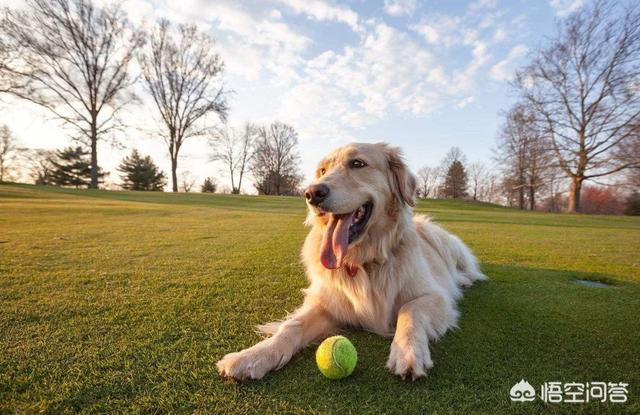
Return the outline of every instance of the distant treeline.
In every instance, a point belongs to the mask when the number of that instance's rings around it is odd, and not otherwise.
[[[154,135],[165,143],[172,168],[166,176],[149,157],[133,151],[119,166],[121,188],[135,190],[163,190],[169,181],[171,190],[191,191],[196,183],[188,170],[178,174],[179,152],[188,139],[207,138],[211,146],[211,159],[222,163],[232,193],[239,193],[248,174],[259,194],[297,195],[302,178],[299,167],[298,134],[292,126],[276,122],[261,127],[250,122],[235,128],[227,124],[229,109],[222,81],[224,61],[216,51],[214,39],[193,25],[175,25],[163,18],[151,27],[134,27],[117,1],[104,7],[90,0],[26,0],[24,8],[4,8],[0,22],[0,92],[37,104],[72,128],[78,145],[54,152],[22,148],[7,127],[0,128],[0,181],[15,177],[17,169],[28,170],[36,183],[64,186],[97,188],[106,176],[98,164],[98,143],[116,137],[123,124],[120,114],[136,100],[134,85],[139,82],[153,105],[158,122]],[[517,71],[511,85],[518,100],[503,113],[503,122],[496,141],[493,163],[468,162],[460,149],[454,147],[439,166],[423,167],[417,172],[419,197],[467,198],[534,210],[607,213],[638,212],[640,177],[640,2],[595,1],[559,22],[556,35],[530,57],[529,62]],[[221,191],[215,178],[209,177],[201,187],[203,191]],[[119,143],[135,149],[135,143]]]

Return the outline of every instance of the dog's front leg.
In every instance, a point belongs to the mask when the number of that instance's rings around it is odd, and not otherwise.
[[[249,379],[259,379],[269,372],[280,368],[286,364],[296,352],[313,341],[329,334],[336,328],[335,320],[318,304],[305,304],[280,324],[272,337],[266,339],[249,348],[239,352],[227,354],[217,364],[220,374],[240,380]]]
[[[398,313],[396,330],[392,344],[389,358],[386,366],[391,372],[404,378],[410,376],[415,379],[426,375],[426,371],[433,366],[428,343],[430,339],[434,339],[445,333],[447,329],[455,324],[457,317],[457,312],[453,306],[446,301],[442,295],[434,293],[419,297],[403,305]]]

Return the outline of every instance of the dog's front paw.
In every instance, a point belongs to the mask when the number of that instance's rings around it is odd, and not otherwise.
[[[432,362],[428,345],[417,345],[411,344],[401,345],[394,340],[391,346],[390,354],[386,366],[392,373],[399,376],[403,379],[410,376],[412,380],[425,376],[427,370],[433,367],[433,362]]]
[[[219,372],[222,376],[229,377],[239,380],[261,379],[270,370],[264,366],[264,362],[249,349],[243,351],[226,354],[221,360],[217,362],[217,367]]]
[[[239,380],[254,380],[263,378],[269,371],[279,368],[282,363],[283,356],[276,351],[262,344],[259,344],[239,352],[231,353],[224,356],[216,365],[220,374],[226,377],[230,377]]]
[[[242,357],[242,352],[234,352],[226,355],[220,360],[216,364],[218,371],[221,375],[227,377],[231,377],[240,380],[246,378],[247,372],[247,359]]]

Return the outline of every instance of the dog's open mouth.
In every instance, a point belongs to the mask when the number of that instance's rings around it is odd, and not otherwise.
[[[341,267],[349,245],[360,238],[371,216],[373,205],[371,202],[367,202],[354,211],[343,214],[339,214],[329,213],[329,218],[323,238],[321,250],[321,261],[324,266],[329,269],[336,269]]]

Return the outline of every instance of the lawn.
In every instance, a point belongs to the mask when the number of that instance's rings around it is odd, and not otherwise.
[[[467,290],[462,301],[460,327],[431,346],[434,366],[426,378],[410,383],[390,375],[384,366],[391,341],[362,331],[346,331],[359,351],[359,364],[351,378],[336,382],[321,377],[315,366],[313,346],[296,355],[288,366],[258,382],[238,383],[218,377],[214,363],[226,353],[249,346],[258,340],[254,325],[282,317],[300,303],[306,282],[298,256],[305,233],[303,200],[297,198],[63,190],[30,186],[1,185],[0,196],[0,413],[124,412],[129,413],[536,413],[640,413],[640,218],[529,213],[488,205],[446,201],[421,201],[416,210],[429,214],[473,247],[490,280]],[[627,404],[555,404],[510,402],[508,395],[512,385],[523,378],[537,388],[545,381],[581,382],[598,381],[630,383]],[[576,278],[610,282],[609,288],[594,288],[575,284]]]

